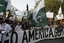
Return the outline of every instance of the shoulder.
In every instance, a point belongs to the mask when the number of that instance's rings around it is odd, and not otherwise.
[[[12,27],[8,24],[6,24],[5,27]]]
[[[9,24],[7,24],[4,26],[9,26]]]

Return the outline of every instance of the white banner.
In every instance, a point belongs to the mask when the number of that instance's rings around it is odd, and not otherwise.
[[[9,35],[5,35],[6,36],[5,40],[3,40],[2,39],[3,42],[7,40],[9,40],[9,43],[32,43],[42,40],[48,39],[52,39],[64,37],[64,31],[62,31],[60,32],[53,28],[46,28],[44,29],[40,27],[33,27],[32,30],[19,31],[17,31],[7,34]],[[0,35],[1,38],[3,36],[1,35]],[[4,39],[4,35],[3,37],[3,39]],[[0,40],[0,41],[1,41],[2,40]]]
[[[57,20],[59,20],[64,19],[63,14],[59,14],[61,15],[56,15]]]
[[[48,19],[49,18],[53,18],[54,17],[54,13],[52,12],[47,11],[49,12],[46,13]]]

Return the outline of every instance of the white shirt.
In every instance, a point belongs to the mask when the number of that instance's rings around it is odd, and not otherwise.
[[[0,25],[0,30],[4,30],[3,26],[2,25],[1,23]]]
[[[4,32],[9,32],[13,29],[12,28],[9,24],[6,24],[4,30],[6,31]]]
[[[4,23],[3,22],[2,27],[5,28],[6,23]]]
[[[18,26],[18,24],[15,28],[15,31],[20,31],[21,29],[21,25]]]

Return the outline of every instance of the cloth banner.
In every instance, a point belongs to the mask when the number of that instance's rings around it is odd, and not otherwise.
[[[4,43],[4,41],[9,40],[9,43],[34,43],[41,40],[50,39],[54,39],[64,37],[64,31],[58,32],[56,29],[52,28],[44,28],[46,29],[39,27],[32,27],[32,30],[30,30],[20,31],[20,30],[9,33],[7,34],[9,35],[4,34],[0,34],[0,41],[1,41]],[[3,35],[3,39],[2,38]],[[2,40],[1,40],[1,39],[2,39]]]

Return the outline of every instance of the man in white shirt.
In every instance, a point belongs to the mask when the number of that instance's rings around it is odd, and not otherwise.
[[[5,27],[5,32],[10,32],[12,29],[10,25],[8,24],[6,24]]]
[[[6,33],[7,32],[10,32],[12,29],[11,25],[9,24],[11,24],[10,21],[11,20],[6,20],[6,24],[4,29]]]
[[[5,24],[3,24],[5,33],[4,32],[3,39],[5,42],[5,43],[9,43],[9,40],[8,42],[10,32],[12,29],[11,25],[10,24],[10,20],[7,19],[5,22],[7,23]]]
[[[15,31],[21,31],[22,30],[20,21],[18,21],[16,27],[15,26]]]

